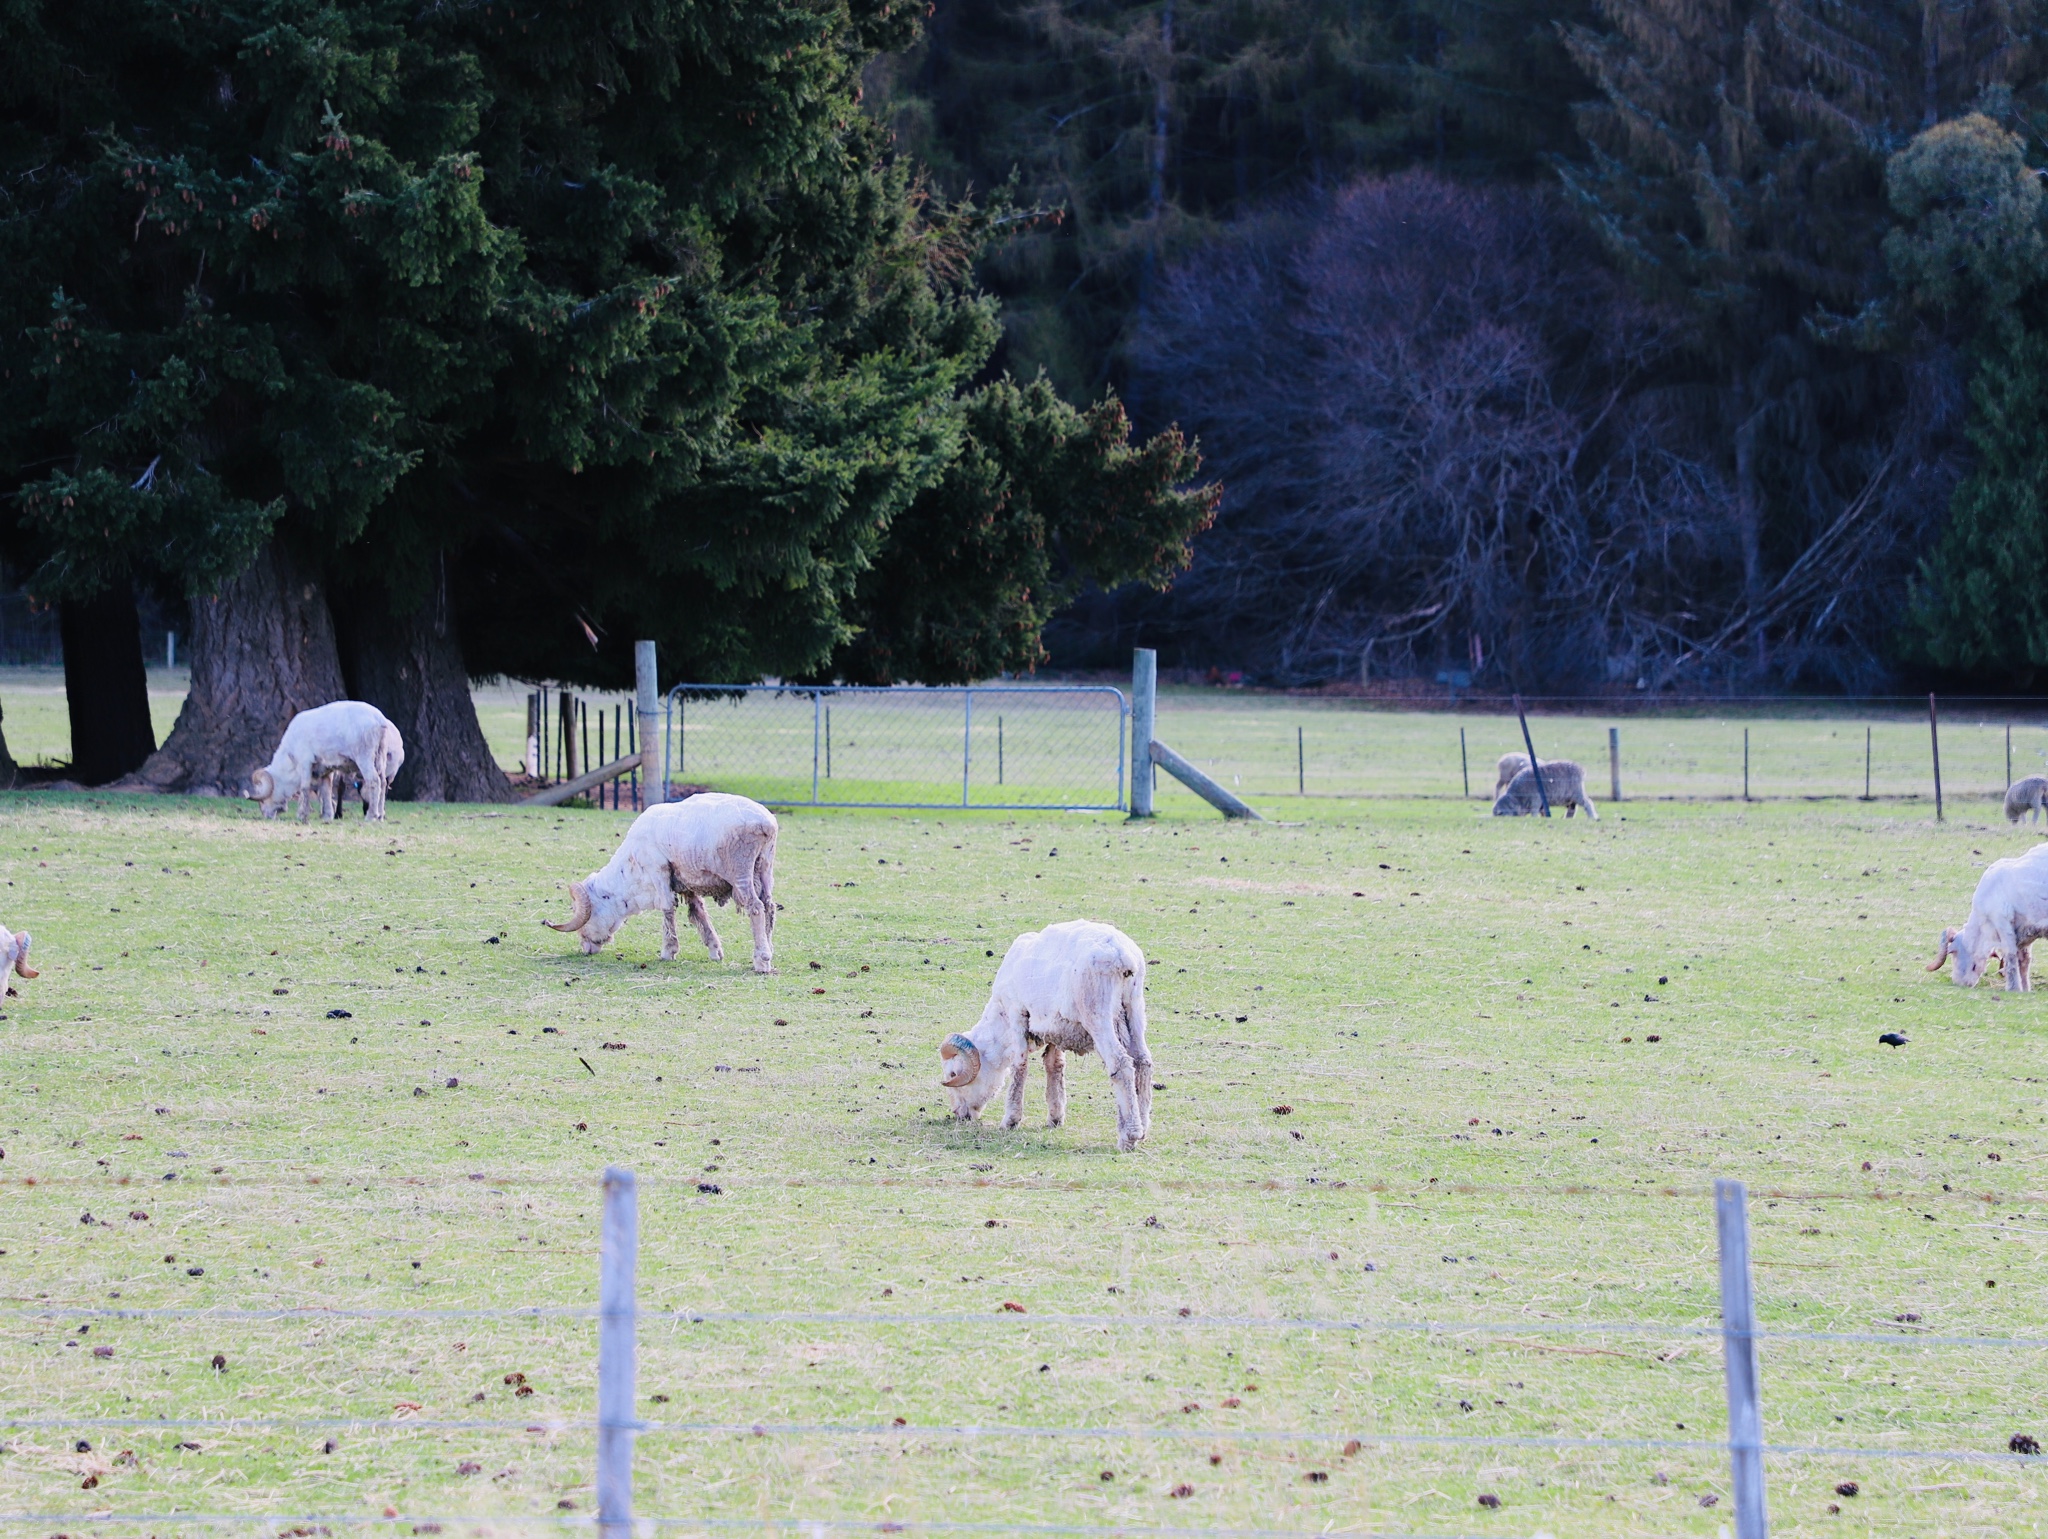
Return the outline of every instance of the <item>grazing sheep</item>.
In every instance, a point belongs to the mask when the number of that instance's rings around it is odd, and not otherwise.
[[[320,799],[324,816],[333,816],[338,803],[337,771],[350,770],[360,776],[367,817],[380,821],[384,818],[386,792],[404,762],[404,748],[400,731],[375,707],[364,702],[340,701],[298,713],[288,725],[269,765],[254,772],[250,782],[265,818],[276,818],[286,804],[297,798],[300,822],[306,822],[316,795]]]
[[[1507,789],[1517,775],[1529,765],[1529,757],[1523,752],[1509,752],[1500,757],[1497,767],[1497,778],[1493,799],[1498,800],[1502,792]]]
[[[1066,1103],[1064,1053],[1099,1051],[1109,1072],[1117,1108],[1118,1150],[1128,1152],[1150,1132],[1152,1064],[1145,1042],[1145,958],[1133,941],[1114,927],[1089,921],[1067,921],[1016,937],[1003,957],[980,1021],[969,1033],[948,1035],[939,1049],[945,1070],[942,1082],[956,1119],[972,1121],[991,1098],[1005,1073],[1010,1075],[1003,1128],[1015,1128],[1021,1121],[1029,1055],[1042,1047],[1050,1126],[1062,1125]]]
[[[1971,988],[1980,980],[1993,956],[2000,957],[2005,987],[2011,991],[2030,991],[2030,944],[2048,933],[2048,844],[2041,844],[2021,856],[1998,859],[1987,867],[1976,887],[1968,919],[1962,929],[1948,928],[1941,935],[1936,958],[1928,966],[1927,971],[1937,971],[1950,956],[1954,956],[1953,982]]]
[[[2024,814],[2030,823],[2048,814],[2048,776],[2027,776],[2012,784],[2005,795],[2004,810],[2009,822],[2018,822]]]
[[[1542,762],[1543,790],[1552,809],[1563,807],[1568,818],[1581,806],[1597,822],[1598,814],[1585,789],[1583,767],[1568,759]],[[1534,775],[1525,766],[1497,797],[1492,809],[1495,816],[1521,816],[1538,814],[1542,805]]]
[[[28,956],[32,938],[28,932],[11,933],[0,925],[0,978],[11,967],[16,974],[25,980],[39,977],[39,971],[28,966]],[[16,992],[10,985],[5,991],[7,997],[14,997]]]
[[[647,809],[634,820],[610,862],[587,878],[570,884],[574,911],[566,922],[542,921],[558,931],[579,933],[584,954],[595,954],[630,916],[659,909],[663,917],[662,960],[674,960],[679,952],[674,900],[684,896],[689,916],[715,962],[724,960],[724,950],[702,904],[707,895],[722,905],[729,899],[751,920],[754,939],[753,970],[761,974],[772,973],[773,869],[778,823],[764,806],[741,796],[706,792]]]

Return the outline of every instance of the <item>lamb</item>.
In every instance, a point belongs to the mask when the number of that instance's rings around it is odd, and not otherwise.
[[[1118,1150],[1128,1152],[1150,1133],[1152,1064],[1145,1042],[1144,954],[1128,936],[1107,924],[1070,920],[1017,936],[1003,957],[980,1021],[970,1032],[947,1035],[940,1049],[944,1087],[956,1119],[973,1121],[993,1095],[1004,1073],[1010,1074],[1003,1128],[1021,1123],[1029,1055],[1042,1047],[1050,1127],[1063,1124],[1066,1104],[1064,1053],[1099,1051],[1109,1072],[1117,1108]]]
[[[254,772],[250,782],[265,818],[276,818],[288,802],[298,799],[300,823],[307,821],[314,798],[320,798],[324,817],[333,815],[338,802],[336,773],[348,768],[360,776],[367,817],[381,822],[384,818],[386,793],[404,761],[404,747],[400,731],[376,707],[359,701],[339,701],[298,713],[288,725],[269,765]]]
[[[1583,767],[1568,759],[1542,762],[1543,789],[1552,808],[1564,807],[1568,818],[1581,806],[1597,822],[1598,814],[1585,789]],[[1493,806],[1494,816],[1524,816],[1538,813],[1542,805],[1534,776],[1525,765],[1514,777],[1505,790],[1499,793]]]
[[[1517,774],[1528,767],[1530,761],[1527,755],[1521,752],[1509,752],[1500,757],[1497,767],[1497,778],[1493,799],[1498,800],[1502,792],[1508,788]]]
[[[2007,991],[2030,991],[2030,944],[2048,933],[2048,844],[2041,844],[2021,856],[1998,859],[1987,867],[1976,887],[1968,920],[1960,931],[1951,927],[1942,932],[1936,957],[1926,970],[1937,971],[1950,956],[1954,957],[1953,982],[1971,988],[1981,979],[1993,955],[2000,958]]]
[[[579,933],[584,954],[594,954],[635,914],[659,910],[663,917],[662,960],[675,960],[679,947],[674,902],[679,894],[713,961],[723,961],[725,952],[702,904],[707,895],[722,905],[729,899],[751,920],[754,940],[753,971],[764,975],[773,971],[772,943],[775,909],[772,895],[774,855],[779,829],[775,817],[762,805],[738,795],[701,792],[682,801],[651,807],[636,818],[608,864],[570,887],[574,911],[566,922],[542,921],[558,931]]]
[[[2048,814],[2048,776],[2027,776],[2012,784],[2005,795],[2004,810],[2009,822],[2017,822],[2025,815],[2030,823]]]
[[[28,932],[10,933],[0,924],[0,978],[11,967],[16,974],[25,980],[39,977],[39,971],[28,966],[28,956],[32,938]],[[6,997],[13,997],[16,992],[11,986],[5,989]]]

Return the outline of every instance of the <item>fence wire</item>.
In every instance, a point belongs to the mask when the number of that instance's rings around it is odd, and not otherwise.
[[[894,808],[962,808],[1112,811],[1126,807],[1126,698],[1108,686],[839,687],[682,684],[667,695],[664,752],[669,782],[747,795],[770,805]]]

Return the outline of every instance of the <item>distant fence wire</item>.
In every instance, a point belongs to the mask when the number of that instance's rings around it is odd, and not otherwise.
[[[1123,692],[1107,685],[992,685],[952,687],[882,687],[696,684],[675,685],[666,696],[664,759],[667,780],[745,794],[767,804],[880,808],[1120,811],[1128,804],[1126,783],[1128,702]]]
[[[641,1309],[634,1293],[638,1230],[637,1183],[629,1170],[606,1170],[598,1306],[523,1306],[464,1309],[234,1309],[19,1306],[4,1313],[19,1320],[146,1319],[197,1321],[543,1319],[595,1320],[600,1330],[596,1417],[463,1418],[227,1415],[195,1417],[0,1415],[0,1426],[21,1431],[131,1430],[369,1432],[407,1435],[450,1432],[594,1435],[599,1512],[411,1514],[232,1512],[0,1512],[0,1527],[82,1526],[97,1531],[159,1527],[266,1528],[304,1535],[338,1527],[382,1527],[429,1534],[460,1526],[596,1527],[602,1539],[629,1539],[636,1527],[803,1532],[879,1532],[1206,1535],[1259,1539],[1307,1539],[1307,1531],[1117,1524],[1111,1526],[901,1519],[639,1516],[632,1513],[632,1444],[637,1437],[710,1436],[847,1439],[1209,1443],[1341,1446],[1346,1456],[1372,1448],[1523,1449],[1728,1453],[1735,1473],[1735,1539],[1765,1539],[1763,1458],[1902,1460],[2024,1466],[2048,1464],[2014,1438],[2011,1452],[1763,1441],[1758,1343],[1860,1343],[1927,1348],[2045,1350],[2048,1338],[1953,1336],[1759,1329],[1754,1316],[1748,1246],[1747,1190],[1739,1181],[1716,1182],[1722,1317],[1719,1324],[1630,1321],[1430,1321],[1331,1317],[1018,1315],[1019,1325],[1204,1330],[1238,1328],[1509,1337],[1554,1332],[1659,1337],[1721,1337],[1730,1411],[1728,1438],[1607,1437],[1541,1433],[1481,1435],[1376,1430],[1130,1426],[640,1420],[634,1411],[638,1324],[988,1325],[987,1313],[851,1311],[702,1311]]]
[[[1941,697],[1937,718],[1926,696],[1848,700],[1635,702],[1557,697],[1525,700],[1538,758],[1579,762],[1595,801],[1798,801],[1921,802],[1939,810],[1945,794],[1958,814],[1982,816],[1982,804],[2025,776],[2048,774],[2048,699]],[[1159,732],[1224,785],[1270,808],[1280,798],[1493,800],[1497,760],[1526,750],[1512,707],[1499,702],[1406,702],[1218,693],[1162,695]]]

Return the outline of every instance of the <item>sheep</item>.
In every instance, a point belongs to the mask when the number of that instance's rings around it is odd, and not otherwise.
[[[682,801],[651,807],[636,818],[607,865],[570,887],[574,910],[567,922],[542,921],[558,931],[579,933],[584,954],[595,954],[630,916],[659,909],[663,917],[662,960],[675,960],[679,947],[674,902],[679,894],[713,961],[723,961],[725,952],[702,904],[707,895],[722,905],[729,899],[751,920],[754,942],[752,969],[761,975],[773,972],[772,933],[774,927],[773,870],[778,823],[766,807],[738,795],[701,792]]]
[[[1003,1128],[1021,1123],[1029,1055],[1042,1047],[1050,1127],[1063,1124],[1066,1104],[1064,1053],[1099,1051],[1109,1072],[1117,1108],[1118,1150],[1129,1152],[1150,1133],[1153,1065],[1145,1043],[1145,957],[1133,940],[1112,926],[1088,921],[1067,921],[1016,937],[1004,955],[980,1020],[970,1032],[949,1034],[941,1045],[942,1084],[957,1120],[973,1121],[992,1097],[1004,1073],[1010,1074]]]
[[[1498,800],[1502,792],[1508,788],[1518,773],[1527,768],[1530,761],[1527,754],[1517,751],[1503,754],[1498,761],[1496,785],[1494,789],[1494,799]]]
[[[2025,815],[2030,823],[2043,816],[2048,816],[2048,776],[2027,776],[2012,784],[2005,795],[2004,810],[2009,822],[2017,822]]]
[[[386,794],[404,761],[404,747],[400,731],[376,707],[359,701],[340,701],[298,713],[288,725],[269,765],[254,772],[250,781],[264,818],[276,818],[288,802],[298,799],[300,823],[306,822],[316,795],[321,800],[323,817],[335,815],[339,798],[338,772],[351,769],[360,776],[366,815],[377,822],[384,819]]]
[[[10,933],[0,924],[0,978],[10,968],[24,980],[33,979],[39,976],[38,970],[27,965],[32,936],[27,932]],[[15,997],[16,991],[10,986],[5,989],[6,997]]]
[[[1571,760],[1554,760],[1542,762],[1543,789],[1552,808],[1564,806],[1568,818],[1581,806],[1597,822],[1598,814],[1585,789],[1583,768]],[[1534,775],[1525,766],[1515,776],[1506,789],[1497,796],[1492,809],[1495,816],[1523,816],[1539,813],[1541,803]]]
[[[1936,957],[1926,968],[1937,972],[1949,957],[1954,956],[1953,982],[1971,988],[1981,979],[1992,956],[1999,956],[2007,991],[2030,991],[2030,944],[2048,933],[2048,844],[2041,844],[2021,856],[1996,859],[1985,870],[1976,887],[1968,919],[1962,929],[1948,928],[1941,933]]]

